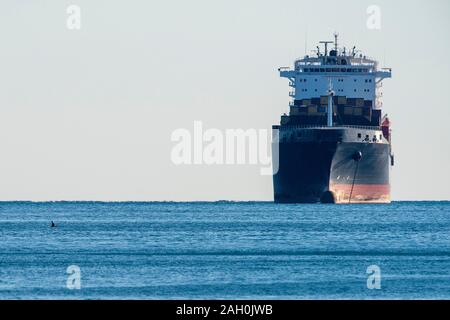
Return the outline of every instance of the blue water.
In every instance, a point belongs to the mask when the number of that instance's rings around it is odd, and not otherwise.
[[[29,202],[2,202],[0,208],[0,299],[268,299],[450,299],[450,202],[398,202],[387,205],[295,205],[257,202],[175,203],[120,203],[74,202],[35,203]],[[367,289],[367,268],[376,264],[381,270],[381,289]],[[81,289],[67,289],[67,268],[70,264],[80,267]],[[51,219],[57,224],[57,228],[49,228]]]

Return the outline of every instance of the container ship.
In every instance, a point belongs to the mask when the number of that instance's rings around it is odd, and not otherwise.
[[[394,163],[391,141],[391,124],[389,118],[382,111],[382,80],[391,77],[391,68],[379,68],[377,61],[363,55],[354,48],[338,48],[338,37],[336,33],[333,41],[322,41],[313,55],[296,60],[293,68],[283,67],[279,69],[280,76],[289,80],[291,100],[289,114],[283,114],[279,125],[273,125],[274,142],[278,148],[272,152],[277,169],[274,173],[273,179],[275,203],[390,203],[390,181],[389,172]]]

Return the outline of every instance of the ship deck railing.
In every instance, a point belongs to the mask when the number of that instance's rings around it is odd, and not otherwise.
[[[381,126],[373,126],[353,125],[337,125],[330,127],[326,125],[302,125],[290,124],[286,124],[284,125],[273,125],[272,128],[275,129],[280,129],[280,127],[298,128],[301,129],[313,129],[328,128],[332,129],[345,128],[351,128],[367,130],[381,130]]]

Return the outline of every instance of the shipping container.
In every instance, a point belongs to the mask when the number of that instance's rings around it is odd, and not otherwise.
[[[290,109],[290,115],[298,115],[299,113],[299,111],[300,107],[296,106],[291,106]]]
[[[368,116],[370,119],[371,115],[371,109],[372,111],[371,107],[364,107],[363,110],[363,114],[364,116]]]
[[[353,111],[353,115],[358,116],[362,116],[363,112],[362,107],[355,107]]]
[[[288,117],[290,116],[284,115],[281,116],[281,120],[280,124],[282,125],[286,125],[285,124],[289,123],[290,118]]]
[[[381,122],[381,110],[376,109],[372,109],[374,110],[371,110],[372,114],[371,119],[371,124],[375,126],[380,126]]]
[[[338,105],[343,105],[347,104],[347,100],[346,96],[339,96],[338,99]]]
[[[317,106],[309,106],[308,109],[308,114],[312,114],[317,113]]]
[[[321,104],[320,102],[320,98],[312,98],[311,100],[311,104],[315,105],[319,105]]]
[[[364,105],[364,99],[362,98],[356,98],[355,105],[357,107],[363,107]]]
[[[352,115],[353,113],[353,109],[355,109],[351,106],[345,106],[344,109],[344,114],[347,115]]]

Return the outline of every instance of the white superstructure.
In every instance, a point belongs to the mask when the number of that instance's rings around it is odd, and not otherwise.
[[[327,95],[330,81],[331,81],[335,96],[344,96],[348,98],[362,98],[365,100],[373,101],[372,109],[382,109],[381,94],[381,80],[391,77],[391,69],[379,69],[377,61],[356,53],[355,47],[349,52],[344,48],[338,48],[337,37],[336,34],[334,43],[330,41],[321,41],[320,43],[324,44],[324,49],[321,53],[319,46],[317,49],[316,56],[312,57],[307,55],[303,58],[296,60],[294,65],[294,69],[286,68],[279,68],[280,76],[289,79],[292,90],[289,95],[293,98],[291,105],[294,105],[295,100],[309,99]],[[332,49],[328,51],[328,44],[334,44]]]

